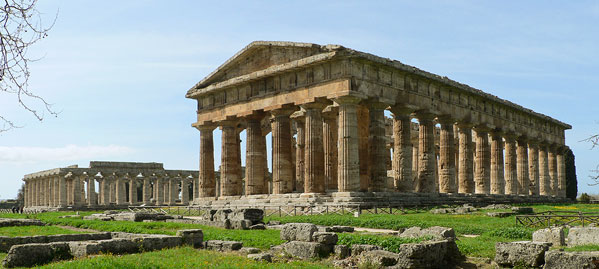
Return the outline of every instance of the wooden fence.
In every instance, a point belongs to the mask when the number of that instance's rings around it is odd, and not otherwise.
[[[535,214],[523,215],[516,215],[516,224],[535,228],[540,227],[563,226],[569,225],[570,226],[583,226],[592,224],[599,225],[599,213],[595,212],[564,211],[546,211]]]

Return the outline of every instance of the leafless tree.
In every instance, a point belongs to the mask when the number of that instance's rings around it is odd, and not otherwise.
[[[42,26],[41,14],[36,8],[37,0],[4,0],[4,5],[0,6],[0,55],[1,59],[0,68],[0,91],[16,98],[20,107],[31,113],[39,120],[43,120],[45,112],[57,117],[57,114],[46,100],[29,89],[29,80],[30,76],[29,63],[37,59],[32,59],[27,56],[27,51],[29,47],[47,36],[48,31],[53,27],[56,17],[48,27]],[[19,127],[14,122],[0,114],[0,132]]]
[[[599,134],[595,134],[581,141],[582,142],[588,142],[592,144],[591,149],[594,149],[595,147],[599,147]],[[599,185],[599,165],[597,165],[595,169],[590,171],[594,173],[595,174],[590,176],[594,181],[594,183],[588,184],[592,186],[597,185]]]

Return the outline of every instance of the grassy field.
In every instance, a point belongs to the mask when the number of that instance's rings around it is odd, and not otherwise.
[[[119,256],[105,255],[52,263],[39,268],[327,268],[332,267],[325,262],[296,261],[276,260],[272,263],[260,262],[253,261],[242,256],[234,254],[203,250],[199,250],[188,247],[180,247],[182,248],[169,249],[158,251]]]
[[[372,214],[363,214],[356,218],[351,215],[328,215],[281,217],[267,217],[264,221],[277,220],[284,223],[297,222],[308,222],[321,225],[347,225],[359,227],[393,229],[394,230],[416,226],[422,227],[441,226],[454,228],[458,237],[457,244],[463,254],[473,257],[493,258],[495,251],[495,243],[502,242],[525,240],[530,240],[535,229],[522,227],[516,224],[515,217],[499,218],[485,216],[487,212],[503,210],[482,210],[469,214],[464,215],[432,214],[424,212],[400,215]],[[63,215],[73,214],[70,212],[51,212],[32,215],[6,214],[0,214],[0,217],[23,217],[36,218],[55,225],[62,225],[92,229],[100,231],[119,231],[135,233],[173,234],[179,229],[199,228],[203,230],[205,240],[211,240],[216,239],[241,241],[246,246],[267,249],[271,246],[281,244],[278,230],[229,230],[193,224],[155,222],[147,223],[119,221],[103,221],[85,220],[74,218],[58,218]],[[378,244],[391,251],[397,251],[399,244],[413,242],[406,239],[390,236],[355,234],[340,234],[340,244]],[[561,210],[591,212],[599,212],[599,205],[568,204],[570,205],[539,205],[532,206],[536,212],[551,210]],[[94,212],[81,212],[83,216]]]
[[[22,236],[46,235],[67,234],[74,234],[87,233],[80,231],[75,231],[68,229],[63,228],[54,226],[17,226],[15,227],[0,227],[0,236],[7,236],[11,237]]]

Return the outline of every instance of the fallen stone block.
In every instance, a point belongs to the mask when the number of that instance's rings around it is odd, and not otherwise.
[[[405,238],[418,238],[428,236],[432,237],[434,239],[439,240],[450,239],[454,240],[456,237],[454,230],[451,228],[437,226],[422,229],[419,227],[412,227],[407,229],[402,232],[399,236]]]
[[[172,248],[177,247],[182,245],[182,238],[178,236],[158,235],[151,236],[146,236],[138,238],[132,239],[138,246],[140,251],[152,251],[159,250],[167,248]]]
[[[256,224],[249,227],[250,230],[264,230],[266,229],[265,225],[260,223],[261,224]]]
[[[255,254],[248,254],[247,257],[255,261],[259,261],[272,262],[272,258],[273,258],[272,254],[268,253],[259,253]]]
[[[361,253],[358,258],[360,264],[367,264],[371,266],[375,266],[376,268],[381,267],[392,266],[397,264],[399,259],[399,255],[398,254],[383,250],[374,250],[370,251],[366,251]]]
[[[246,254],[253,254],[260,253],[261,251],[260,249],[251,247],[242,247],[239,251]]]
[[[581,252],[570,252],[555,250],[545,252],[545,262],[544,269],[566,269],[595,268],[599,268],[599,251]]]
[[[280,239],[288,241],[298,241],[311,242],[313,234],[318,231],[316,225],[308,223],[288,223],[282,227],[280,234]]]
[[[203,231],[200,229],[188,229],[184,230],[181,230],[177,231],[176,235],[181,237],[182,239],[182,244],[187,245],[191,246],[195,248],[199,248],[202,246],[203,240]]]
[[[444,240],[440,241],[436,241],[419,243],[401,244],[399,252],[397,266],[400,268],[442,268],[447,265],[456,263],[457,260],[461,259],[461,253],[457,250],[457,246],[453,240]]]
[[[334,253],[336,257],[340,259],[344,259],[349,256],[351,255],[350,250],[350,248],[346,245],[335,245],[334,248]]]
[[[334,245],[338,242],[338,237],[336,233],[330,232],[315,232],[312,237],[314,242],[320,243],[328,245]]]
[[[496,243],[495,248],[496,249],[495,262],[502,266],[514,266],[518,265],[523,266],[536,267],[541,266],[544,262],[545,253],[549,248],[551,244],[543,242],[519,241],[517,242],[502,242]]]
[[[284,244],[284,250],[289,254],[294,257],[305,259],[316,258],[322,258],[328,256],[332,251],[333,246],[314,242],[292,241]]]
[[[356,256],[365,251],[382,250],[382,247],[376,245],[360,244],[355,244],[351,246],[351,254],[352,256]]]
[[[231,228],[234,229],[242,230],[246,230],[250,229],[250,226],[252,226],[252,221],[248,220],[229,220],[231,225]]]
[[[51,262],[50,261],[71,259],[73,257],[70,253],[70,249],[68,243],[60,242],[55,243],[43,244],[32,244],[16,245],[11,248],[3,261],[3,266],[8,268],[17,267],[30,267],[35,265],[39,265]]]
[[[350,233],[354,232],[354,228],[350,226],[331,226],[331,232],[341,233],[345,232]]]
[[[568,246],[589,245],[590,244],[595,245],[599,245],[599,227],[576,227],[570,228],[567,239]]]
[[[8,237],[4,236],[0,237],[0,252],[5,252],[9,251],[12,246],[16,245],[36,243],[46,243],[66,241],[77,241],[92,240],[96,240],[111,239],[111,233],[107,232],[105,233],[79,234],[60,235],[38,236],[30,236]]]
[[[233,220],[250,220],[253,224],[257,224],[262,222],[264,214],[264,211],[261,209],[249,208],[245,208],[247,209],[236,209],[229,213],[228,218],[228,219]]]
[[[244,244],[240,243],[242,242],[232,241],[212,240],[209,240],[205,242],[205,248],[210,250],[221,251],[233,251],[240,250]]]
[[[551,228],[547,228],[535,231],[533,234],[532,239],[533,242],[548,242],[552,244],[552,246],[565,246],[565,237],[564,228],[562,227],[553,227]]]
[[[453,213],[454,211],[450,209],[444,208],[440,208],[436,209],[433,209],[429,211],[429,213],[434,214],[444,214]]]
[[[44,226],[45,224],[41,221],[37,219],[18,219],[0,218],[0,227],[22,226]]]
[[[514,215],[514,213],[510,212],[489,212],[488,211],[487,216],[492,217],[504,218],[507,217]]]
[[[533,208],[531,207],[513,207],[511,208],[512,212],[513,212],[517,214],[533,214],[534,212]]]

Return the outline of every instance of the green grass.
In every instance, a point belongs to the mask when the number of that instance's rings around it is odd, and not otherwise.
[[[599,245],[582,245],[580,246],[568,247],[563,250],[573,252],[576,251],[599,251]]]
[[[13,227],[0,227],[0,236],[7,236],[11,237],[22,236],[46,235],[67,234],[76,234],[85,233],[87,232],[76,231],[54,226],[15,226]]]
[[[284,260],[276,260],[272,263],[260,262],[253,261],[245,257],[234,254],[203,250],[199,250],[188,247],[181,247],[172,249],[120,256],[105,255],[53,263],[39,268],[326,268],[333,267],[324,262],[296,261],[288,262]]]

